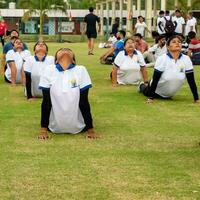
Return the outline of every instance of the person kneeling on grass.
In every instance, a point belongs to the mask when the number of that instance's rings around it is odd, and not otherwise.
[[[41,126],[40,133],[38,137],[40,139],[45,139],[49,138],[48,131],[48,127],[51,132],[56,133],[69,133],[74,134],[78,133],[82,131],[87,131],[87,137],[94,139],[97,137],[93,127],[92,116],[90,110],[90,105],[88,101],[88,94],[89,90],[92,86],[90,77],[85,67],[76,65],[75,60],[75,55],[71,50],[66,48],[62,48],[57,51],[55,57],[55,65],[47,66],[40,80],[39,86],[42,91],[43,95],[43,99],[41,107]]]
[[[26,93],[27,99],[31,100],[34,97],[42,97],[42,91],[38,89],[40,78],[44,71],[46,66],[53,65],[54,63],[54,58],[53,56],[49,56],[47,55],[48,51],[48,47],[45,42],[39,41],[35,44],[34,49],[35,55],[33,56],[28,57],[24,65],[24,70],[26,78]]]
[[[120,52],[119,53],[115,59],[113,69],[111,74],[112,82],[113,86],[116,86],[118,84],[124,84],[122,85],[131,84],[138,84],[141,80],[141,74],[145,83],[148,83],[148,79],[147,72],[145,65],[146,65],[143,57],[141,53],[141,52],[136,50],[135,47],[134,39],[130,38],[129,38],[125,40],[124,45],[124,50]]]
[[[181,48],[182,46],[180,37],[177,35],[168,39],[167,44],[168,52],[157,59],[155,65],[154,70],[153,77],[148,86],[141,84],[139,87],[141,93],[142,91],[144,95],[148,97],[147,102],[152,103],[154,98],[162,98],[167,99],[173,97],[181,87],[184,83],[185,78],[187,78],[188,83],[192,92],[195,103],[199,103],[199,98],[197,88],[194,77],[193,66],[189,56],[185,55],[181,53]]]

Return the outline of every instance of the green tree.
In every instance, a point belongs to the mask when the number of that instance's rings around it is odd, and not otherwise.
[[[0,8],[6,8],[8,3],[7,2],[6,0],[0,0]]]
[[[60,10],[65,13],[67,13],[66,11],[68,7],[68,4],[66,0],[18,0],[17,3],[17,7],[27,9],[29,10],[24,14],[23,19],[25,21],[31,18],[33,14],[35,14],[39,15],[40,19],[40,37],[42,37],[42,33],[43,33],[42,29],[44,20],[46,18],[48,18],[47,13],[50,10]]]

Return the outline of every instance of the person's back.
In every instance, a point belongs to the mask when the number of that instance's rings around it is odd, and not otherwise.
[[[96,37],[97,39],[96,23],[98,23],[99,24],[99,28],[100,30],[100,20],[98,16],[97,18],[97,16],[93,14],[94,8],[92,7],[90,7],[89,10],[90,13],[89,14],[85,16],[84,21],[85,22],[87,27],[86,28],[86,33],[88,40],[88,55],[94,55],[93,53],[94,45],[94,41]]]
[[[86,15],[84,21],[86,22],[87,26],[87,31],[92,31],[96,32],[96,22],[99,22],[99,18],[95,15],[92,13],[88,13],[90,14]]]

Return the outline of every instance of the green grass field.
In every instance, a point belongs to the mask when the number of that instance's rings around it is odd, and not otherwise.
[[[76,54],[77,63],[86,66],[92,79],[93,87],[90,91],[90,102],[96,131],[101,135],[101,139],[95,140],[85,140],[85,134],[72,135],[66,134],[52,134],[52,139],[47,141],[37,141],[40,125],[40,109],[41,99],[29,103],[23,95],[23,86],[12,88],[0,78],[0,188],[0,200],[130,200],[173,200],[177,199],[188,200],[200,200],[200,148],[198,144],[200,140],[200,105],[195,104],[187,82],[178,94],[171,100],[157,100],[152,104],[146,104],[144,96],[137,92],[137,86],[121,86],[113,88],[109,80],[110,66],[99,64],[98,58],[105,50],[95,49],[95,55],[87,57],[87,45],[82,43],[67,44],[49,43],[49,54],[53,55],[59,47],[71,47]],[[196,65],[195,70],[196,81],[200,92],[200,68]],[[152,69],[148,69],[151,78]],[[32,49],[33,43],[27,45]]]

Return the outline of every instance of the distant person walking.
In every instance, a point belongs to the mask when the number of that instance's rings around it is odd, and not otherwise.
[[[99,17],[98,17],[93,13],[94,9],[93,7],[90,7],[89,10],[90,13],[89,14],[85,16],[84,21],[86,24],[87,25],[86,30],[86,34],[88,38],[88,55],[94,55],[93,53],[94,45],[94,41],[96,37],[97,39],[96,21],[99,25],[99,30],[100,28],[100,21]]]

